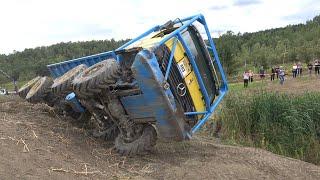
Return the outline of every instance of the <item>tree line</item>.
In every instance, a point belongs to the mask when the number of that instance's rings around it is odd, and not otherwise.
[[[292,63],[296,62],[307,63],[317,58],[320,58],[320,15],[319,15],[303,24],[289,25],[283,28],[278,28],[252,33],[235,34],[234,32],[230,31],[215,39],[216,44],[219,55],[228,75],[232,75],[236,73],[245,66],[245,64],[257,67],[263,66],[267,68],[275,65],[279,65],[287,63]]]
[[[20,80],[27,80],[37,75],[49,75],[46,65],[63,61],[81,57],[99,53],[112,50],[118,47],[129,40],[121,40],[117,41],[113,39],[109,40],[104,40],[80,42],[64,42],[49,46],[43,46],[31,49],[26,49],[21,52],[15,52],[11,54],[7,55],[0,55],[0,68],[2,69],[12,76],[12,78]],[[0,82],[7,82],[7,79],[0,75]]]
[[[252,33],[235,34],[234,32],[230,31],[215,39],[216,46],[221,60],[228,75],[233,75],[242,69],[245,64],[257,67],[261,66],[268,67],[279,64],[299,61],[305,63],[311,61],[316,58],[320,58],[320,15],[303,24],[289,25],[283,28],[278,28]],[[104,40],[81,42],[64,42],[48,46],[26,49],[20,53],[16,51],[11,54],[7,55],[0,54],[0,68],[4,70],[14,78],[18,80],[27,80],[37,75],[49,75],[45,65],[103,52],[115,49],[121,45],[128,41],[128,39],[116,41],[112,39],[110,40]],[[0,75],[0,83],[9,82],[6,78]]]

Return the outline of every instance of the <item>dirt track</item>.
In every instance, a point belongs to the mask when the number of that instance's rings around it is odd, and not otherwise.
[[[41,105],[32,105],[15,98],[0,98],[0,179],[320,179],[320,167],[301,161],[276,155],[260,149],[220,145],[216,140],[203,137],[195,137],[192,141],[181,143],[158,143],[154,151],[149,155],[134,157],[121,157],[112,151],[112,144],[89,136],[79,124],[62,118],[54,117],[47,106]]]

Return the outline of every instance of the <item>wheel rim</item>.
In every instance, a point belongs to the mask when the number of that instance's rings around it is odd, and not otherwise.
[[[41,87],[43,83],[44,79],[42,77],[40,80],[35,83],[28,93],[26,97],[26,99],[28,99],[32,97]]]
[[[32,79],[32,80],[29,81],[21,87],[18,91],[19,92],[23,91],[29,87],[34,84],[38,81],[40,81],[38,80],[42,78],[40,76],[36,76],[38,77]]]

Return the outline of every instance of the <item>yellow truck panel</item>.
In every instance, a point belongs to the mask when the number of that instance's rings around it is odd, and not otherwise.
[[[188,89],[195,107],[196,111],[205,111],[205,104],[203,100],[202,94],[200,90],[200,86],[199,85],[195,74],[192,70],[189,60],[185,55],[185,52],[183,47],[181,43],[179,41],[178,43],[175,52],[174,57],[179,69],[181,74],[183,77]],[[166,45],[170,50],[172,49],[174,40],[172,39],[168,41],[167,41]]]
[[[184,79],[186,84],[189,91],[194,104],[196,111],[200,111],[201,112],[205,111],[205,102],[204,104],[202,93],[201,93],[199,85],[194,72],[193,71]]]
[[[190,65],[189,59],[185,56],[185,51],[181,43],[178,40],[177,45],[175,51],[174,58],[177,64],[181,74],[187,86],[196,111],[201,111],[199,112],[205,111],[205,104],[196,76],[192,69]],[[161,37],[156,37],[148,39],[145,39],[138,44],[137,45],[142,47],[145,48],[150,48],[154,46],[164,38],[165,36]],[[175,40],[173,37],[172,39],[168,40],[165,44],[170,50],[172,50],[174,41]]]
[[[174,57],[176,61],[177,62],[178,62],[183,59],[184,55],[185,57],[184,53],[184,49],[181,43],[178,40],[175,52]],[[174,40],[174,39],[169,39],[171,40],[168,40],[165,44],[171,51],[173,46]]]

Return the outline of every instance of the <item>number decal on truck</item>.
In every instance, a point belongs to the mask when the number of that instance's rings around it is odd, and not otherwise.
[[[185,69],[183,63],[179,64],[180,67],[183,74],[185,71]]]
[[[187,61],[185,60],[187,59],[184,59],[178,63],[178,68],[183,78],[185,78],[191,71],[191,69]]]

